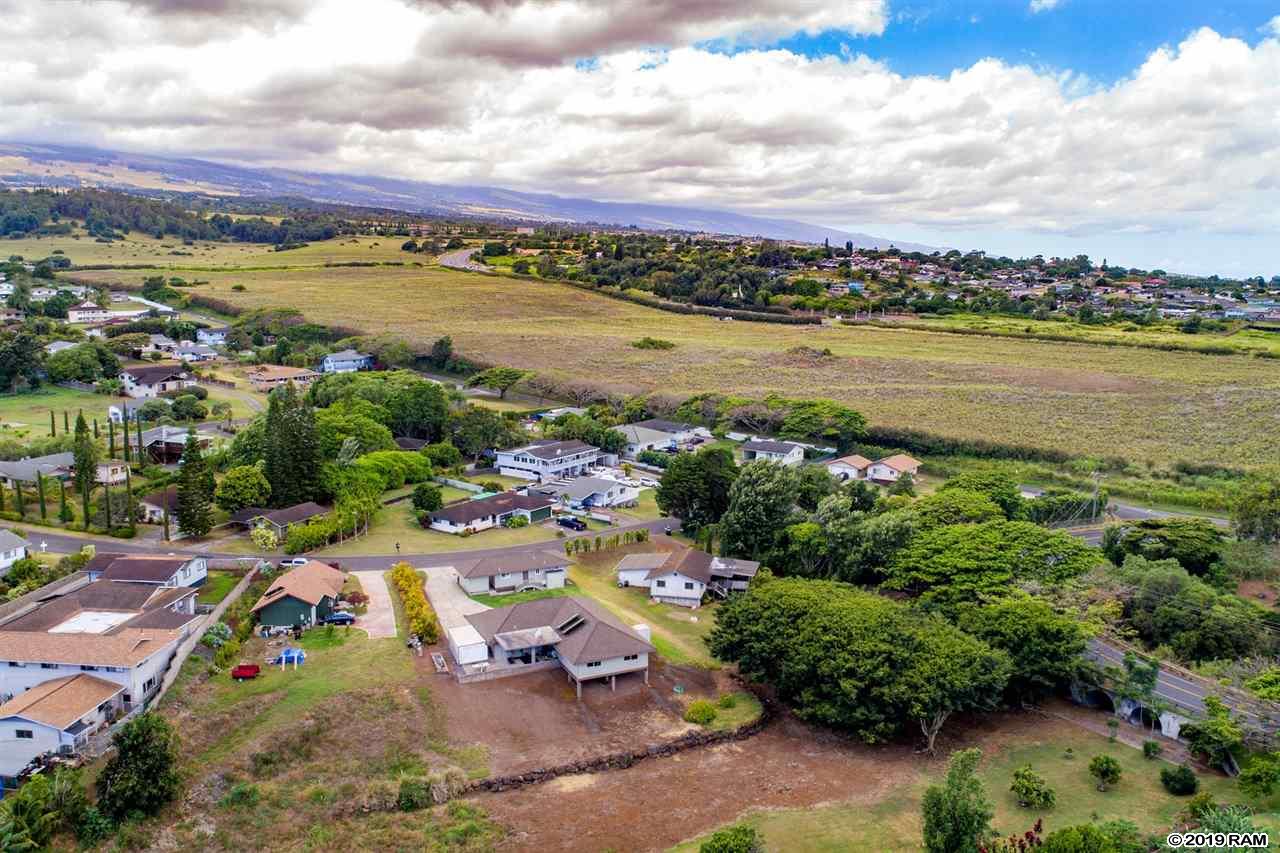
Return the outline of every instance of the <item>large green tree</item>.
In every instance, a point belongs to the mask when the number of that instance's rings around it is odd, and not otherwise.
[[[176,516],[179,530],[187,536],[200,537],[207,535],[212,526],[213,520],[211,503],[213,495],[209,485],[207,463],[198,444],[194,428],[188,434],[179,465],[176,501]]]
[[[911,510],[915,516],[917,530],[925,531],[952,524],[979,523],[1006,518],[1000,507],[983,493],[965,489],[948,489],[923,497],[911,504]]]
[[[384,404],[389,416],[388,426],[395,435],[437,441],[443,436],[449,408],[448,400],[440,385],[432,382],[423,381],[398,390],[390,395]]]
[[[180,779],[177,769],[178,755],[177,735],[166,720],[155,712],[146,712],[122,726],[113,736],[115,752],[97,779],[98,807],[109,817],[121,821],[135,814],[153,815],[178,794]]]
[[[271,502],[273,506],[282,507],[314,500],[319,488],[321,458],[315,413],[309,404],[299,396],[293,384],[289,383],[286,387],[275,389],[270,396],[262,436],[264,467],[264,473],[271,487]]]
[[[78,415],[75,425],[73,445],[73,477],[76,488],[81,497],[84,523],[85,527],[89,526],[90,515],[89,502],[96,478],[96,472],[99,459],[97,444],[93,439],[87,422],[82,412]]]
[[[234,513],[247,507],[267,507],[271,492],[270,485],[259,466],[251,465],[234,467],[227,471],[222,480],[216,487],[214,498],[218,507],[229,513]]]
[[[1270,543],[1280,542],[1280,477],[1252,482],[1241,489],[1232,509],[1232,522],[1239,538],[1257,540]]]
[[[463,453],[473,459],[478,459],[485,450],[492,448],[510,446],[511,429],[499,413],[487,408],[472,405],[468,405],[450,414],[448,425],[452,443]]]
[[[500,399],[504,399],[507,392],[518,383],[532,375],[531,371],[511,367],[497,366],[488,369],[470,378],[467,383],[471,387],[483,387],[498,391]]]
[[[656,494],[657,507],[664,513],[681,519],[684,529],[692,533],[706,525],[718,523],[729,506],[730,490],[737,476],[737,468],[731,452],[724,448],[704,448],[695,454],[677,454],[664,472]]]
[[[1201,576],[1209,572],[1212,565],[1220,559],[1225,538],[1224,532],[1207,519],[1193,518],[1152,518],[1110,526],[1105,531],[1102,545],[1104,553],[1115,565],[1122,565],[1127,555],[1137,555],[1150,560],[1175,559],[1191,574]]]
[[[993,648],[1005,651],[1011,657],[1012,669],[1005,696],[1011,704],[1034,701],[1053,694],[1068,685],[1077,675],[1088,636],[1080,623],[1069,615],[1058,613],[1044,600],[1024,594],[1018,594],[984,605],[963,608],[957,621],[962,629],[984,641]]]
[[[729,491],[729,503],[720,521],[721,545],[725,555],[766,561],[776,547],[785,529],[796,514],[794,473],[792,469],[773,462],[755,461],[742,466]]]
[[[939,488],[939,492],[958,490],[977,493],[985,496],[1000,508],[1006,518],[1013,520],[1021,519],[1024,503],[1019,486],[1013,478],[1001,472],[988,470],[982,471],[965,472],[949,479]]]

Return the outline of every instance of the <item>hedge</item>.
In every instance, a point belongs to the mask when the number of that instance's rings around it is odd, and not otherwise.
[[[425,596],[421,576],[407,563],[402,561],[395,564],[391,570],[390,577],[400,596],[408,626],[409,633],[417,636],[426,644],[433,644],[439,640],[439,627],[436,617]]]

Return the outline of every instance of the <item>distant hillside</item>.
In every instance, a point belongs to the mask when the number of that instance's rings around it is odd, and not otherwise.
[[[415,213],[630,226],[654,230],[675,229],[814,242],[830,241],[837,246],[850,241],[858,248],[897,247],[905,251],[934,252],[934,247],[792,220],[748,216],[725,211],[652,204],[604,202],[480,186],[455,186],[379,177],[250,168],[194,159],[159,157],[81,147],[44,144],[0,143],[0,185],[61,187],[100,186],[147,192],[169,191],[256,197],[294,196],[321,202],[385,208]]]

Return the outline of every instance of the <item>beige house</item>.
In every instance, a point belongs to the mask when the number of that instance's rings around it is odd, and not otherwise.
[[[255,390],[266,393],[277,387],[285,385],[291,382],[299,388],[307,388],[320,374],[312,370],[304,368],[276,365],[260,365],[250,369],[247,374],[251,384]]]

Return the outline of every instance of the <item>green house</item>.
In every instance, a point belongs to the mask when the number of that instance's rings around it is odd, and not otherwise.
[[[313,560],[284,574],[273,582],[252,609],[261,626],[284,627],[315,625],[332,613],[345,582],[345,574],[326,564]]]

